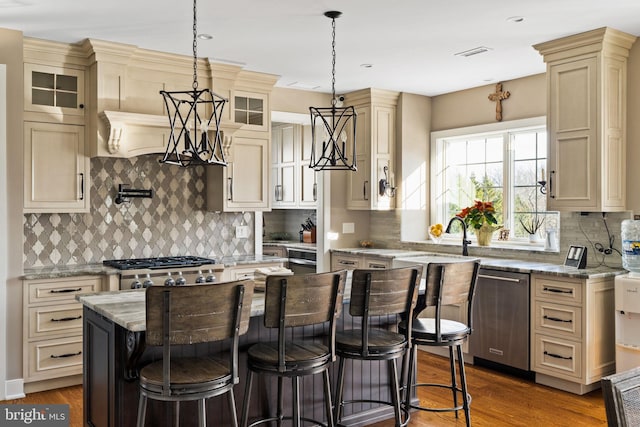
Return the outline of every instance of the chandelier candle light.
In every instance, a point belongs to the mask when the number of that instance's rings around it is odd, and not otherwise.
[[[187,91],[159,91],[163,97],[169,118],[171,130],[165,154],[159,162],[185,167],[193,165],[227,165],[222,147],[222,137],[220,129],[220,123],[226,99],[216,94],[209,89],[198,89],[197,72],[197,13],[196,0],[193,0],[193,80],[192,89]]]
[[[335,68],[336,62],[335,39],[335,21],[342,13],[337,11],[328,11],[324,15],[332,20],[332,107],[310,107],[312,139],[312,147],[311,158],[309,167],[318,170],[357,170],[356,159],[356,112],[353,106],[346,107],[338,106],[335,90]],[[347,149],[350,145],[351,149],[351,158],[347,156]]]

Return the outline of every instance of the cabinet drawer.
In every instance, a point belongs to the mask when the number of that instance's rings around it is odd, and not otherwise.
[[[60,339],[36,341],[28,344],[28,356],[26,377],[30,380],[35,380],[55,378],[63,376],[73,375],[82,373],[83,356],[82,355],[82,335]]]
[[[360,258],[357,256],[347,256],[341,255],[332,257],[332,269],[333,271],[345,269],[351,270],[355,269],[360,268]]]
[[[81,304],[76,303],[74,304],[57,305],[36,307],[29,308],[29,338],[42,338],[53,335],[60,334],[74,335],[82,333],[82,314],[83,310]]]
[[[549,334],[567,335],[575,339],[582,339],[582,309],[579,307],[556,304],[545,301],[536,301],[534,303],[534,326],[537,331]]]
[[[391,267],[391,260],[381,260],[369,259],[365,259],[364,268],[367,269],[387,269]]]
[[[562,377],[569,379],[580,379],[582,370],[581,362],[581,343],[535,333],[534,338],[533,371],[543,373],[553,376]]]
[[[79,279],[73,278],[40,280],[36,281],[30,281],[27,283],[28,289],[28,304],[34,304],[52,302],[75,302],[75,296],[79,294],[95,292],[99,291],[101,287],[101,278],[97,277]]]
[[[534,282],[535,299],[543,299],[549,301],[558,302],[564,304],[573,304],[580,305],[582,302],[582,281],[576,281],[556,280],[539,277],[535,277]]]

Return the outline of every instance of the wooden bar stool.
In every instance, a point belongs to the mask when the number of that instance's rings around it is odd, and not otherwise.
[[[205,402],[207,398],[228,393],[228,402],[233,424],[237,427],[237,418],[233,387],[238,381],[238,348],[239,336],[248,330],[253,292],[253,282],[248,280],[234,282],[170,287],[153,286],[146,289],[146,325],[145,340],[147,345],[162,346],[163,352],[162,359],[151,363],[140,370],[139,401],[137,427],[145,425],[147,399],[175,402],[175,425],[179,425],[180,401],[198,400],[199,426],[207,426]],[[212,356],[183,358],[172,357],[171,345],[188,345],[231,339],[229,350],[216,359]]]
[[[431,263],[427,265],[426,288],[425,293],[419,296],[416,308],[413,314],[413,324],[401,322],[399,330],[405,332],[410,330],[412,345],[408,367],[407,383],[404,406],[407,411],[414,409],[439,412],[454,411],[457,419],[459,410],[464,410],[466,425],[470,427],[470,406],[471,398],[467,391],[462,346],[472,332],[472,317],[473,299],[480,261],[472,259],[468,261],[445,263]],[[451,384],[415,383],[414,378],[417,359],[417,350],[419,345],[443,347],[448,347],[451,378]],[[435,387],[451,389],[454,406],[445,408],[437,408],[410,403],[415,387]],[[467,304],[467,322],[459,322],[441,318],[441,306]],[[432,306],[435,310],[435,317],[420,317],[420,313]],[[460,385],[458,385],[456,374],[454,348],[457,356]],[[458,404],[458,393],[462,393],[462,405]]]
[[[410,345],[409,331],[400,332],[374,326],[376,317],[393,315],[405,319],[411,324],[413,310],[417,301],[418,288],[422,267],[417,266],[383,270],[354,270],[352,275],[351,296],[349,307],[350,316],[361,318],[361,328],[338,332],[336,338],[336,349],[339,360],[338,382],[336,392],[335,424],[341,423],[344,405],[356,403],[374,403],[393,406],[396,426],[404,425],[408,419],[408,413],[402,414],[403,410],[400,399],[400,384],[397,371],[396,360],[405,356],[406,352]],[[387,361],[388,374],[390,379],[391,395],[390,401],[374,399],[344,400],[343,394],[345,371],[345,363],[347,359],[366,361]]]
[[[267,414],[262,418],[253,421],[250,426],[275,422],[279,425],[285,420],[291,420],[294,426],[299,426],[302,420],[328,426],[333,426],[333,421],[329,367],[335,359],[335,345],[336,323],[342,309],[342,302],[346,271],[287,276],[277,275],[267,276],[265,293],[264,327],[269,328],[276,328],[278,332],[278,341],[256,343],[248,349],[248,368],[242,423],[244,427],[248,425],[251,392],[254,373],[276,376],[278,380],[277,407],[276,414]],[[318,420],[303,417],[301,413],[299,391],[299,377],[323,373],[323,389],[325,400],[326,424]],[[292,378],[292,416],[285,416],[283,408],[283,386],[284,378]],[[323,332],[318,335],[315,331],[320,327],[315,325],[323,325]]]

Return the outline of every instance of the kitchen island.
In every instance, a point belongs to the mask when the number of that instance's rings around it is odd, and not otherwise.
[[[138,371],[141,366],[161,357],[161,348],[147,348],[144,342],[145,320],[145,290],[128,290],[117,292],[107,292],[77,296],[78,300],[83,304],[84,410],[84,425],[120,427],[132,426],[136,424],[138,397]],[[353,375],[345,380],[345,399],[360,399],[369,396],[383,400],[389,398],[388,393],[386,370],[374,363],[358,365],[355,361]],[[240,382],[234,389],[239,413],[242,409],[242,399],[246,374],[246,352],[252,343],[275,339],[278,331],[267,329],[263,326],[264,294],[259,292],[253,295],[249,332],[241,337],[239,362]],[[276,381],[262,376],[252,388],[250,418],[270,412],[275,407]],[[303,416],[319,419],[324,419],[322,381],[312,378],[302,380],[301,400],[303,407]],[[370,404],[345,409],[344,425],[358,426],[393,417],[392,408]],[[172,405],[160,402],[149,402],[147,414],[147,425],[171,425]],[[217,420],[215,425],[230,425],[229,412],[226,399],[212,398],[207,401],[208,418]],[[183,355],[192,350],[199,355],[220,351],[223,347],[221,343],[200,344],[196,349],[179,349]],[[338,330],[354,327],[346,305],[338,323]],[[186,402],[181,405],[181,414],[187,417],[196,415],[196,403]],[[312,327],[298,331],[299,338],[308,338],[324,332]],[[393,318],[382,318],[380,323],[391,322]],[[348,288],[344,298],[348,301]],[[332,378],[337,374],[331,371]]]

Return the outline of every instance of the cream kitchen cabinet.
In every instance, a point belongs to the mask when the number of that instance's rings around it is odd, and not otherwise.
[[[317,207],[317,172],[309,167],[311,150],[311,129],[310,125],[282,123],[273,123],[272,131],[272,208],[291,209],[308,208],[313,209]]]
[[[578,394],[584,394],[600,386],[600,378],[615,372],[614,278],[582,279],[532,274],[531,279],[531,369],[536,372],[536,382]]]
[[[627,58],[635,37],[609,28],[603,28],[533,46],[543,55],[547,64],[548,120],[548,152],[547,205],[549,210],[582,211],[624,211],[626,206],[626,128]]]
[[[311,158],[312,142],[312,134],[310,125],[303,125],[302,130],[301,152],[299,154],[300,162],[298,166],[300,180],[299,189],[300,187],[298,206],[301,208],[311,208],[315,209],[317,206],[317,198],[318,194],[317,181],[318,177],[317,173],[314,169],[309,167]]]
[[[288,250],[286,246],[282,245],[273,245],[263,244],[262,250],[262,254],[266,256],[273,256],[283,258],[288,258]]]
[[[282,267],[284,262],[276,261],[271,262],[267,261],[253,264],[248,264],[233,266],[225,267],[223,274],[223,281],[231,281],[249,279],[253,280],[255,277],[255,271],[260,268],[277,267]]]
[[[26,393],[82,383],[82,368],[83,364],[82,347],[82,305],[75,300],[76,295],[101,291],[103,287],[103,278],[99,276],[79,276],[63,278],[34,280],[25,280],[23,284],[23,374]]]
[[[231,148],[231,154],[229,164],[225,167],[207,167],[207,181],[206,185],[207,205],[210,211],[230,212],[247,211],[260,211],[270,209],[268,186],[269,180],[268,176],[269,166],[269,140],[265,138],[254,138],[234,136]]]
[[[380,257],[372,255],[357,254],[337,253],[331,253],[331,267],[332,271],[345,269],[349,270],[358,269],[387,269],[392,267],[392,258]]]
[[[42,65],[43,64],[24,63],[25,103],[24,107],[25,111],[70,116],[84,116],[85,107],[84,94],[84,69],[67,67]]]
[[[85,126],[35,122],[24,122],[24,212],[89,212],[89,159],[85,154]]]
[[[356,124],[356,153],[357,171],[349,174],[347,192],[347,208],[355,210],[387,210],[395,208],[395,198],[379,194],[379,181],[385,177],[385,166],[387,170],[387,177],[393,181],[395,167],[396,123],[396,116],[398,93],[375,89],[366,89],[351,93],[346,96],[348,103],[356,108],[357,117]]]
[[[296,177],[297,171],[297,163],[296,161],[297,153],[300,149],[299,145],[300,139],[300,126],[292,124],[272,124],[272,179],[271,177],[272,188],[271,195],[273,208],[289,208],[297,206],[296,194],[299,192],[298,187],[299,181]]]

